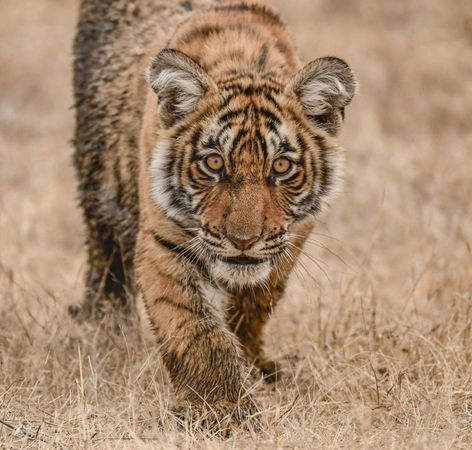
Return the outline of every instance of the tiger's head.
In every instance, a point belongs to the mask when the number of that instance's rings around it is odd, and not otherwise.
[[[334,139],[339,129],[344,113],[356,90],[356,80],[348,65],[338,58],[320,58],[306,65],[285,86],[273,76],[250,73],[241,73],[214,79],[192,59],[177,50],[164,49],[148,69],[147,78],[158,97],[157,118],[159,125],[150,165],[151,195],[156,207],[161,209],[167,218],[194,237],[189,240],[188,249],[205,262],[212,276],[231,285],[249,285],[264,282],[287,252],[299,225],[314,218],[330,203],[339,187],[343,166],[343,152]]]

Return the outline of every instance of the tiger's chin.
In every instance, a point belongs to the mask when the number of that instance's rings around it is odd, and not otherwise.
[[[273,268],[272,264],[268,259],[257,264],[241,264],[230,262],[223,260],[217,260],[210,268],[211,275],[217,280],[220,280],[224,282],[230,287],[234,287],[255,286],[267,280]]]

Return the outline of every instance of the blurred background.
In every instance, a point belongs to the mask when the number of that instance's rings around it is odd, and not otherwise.
[[[452,320],[450,313],[457,306],[457,315],[466,314],[471,305],[472,273],[472,6],[470,0],[273,0],[285,19],[305,60],[333,54],[346,60],[360,79],[360,92],[346,112],[346,122],[340,139],[347,152],[346,182],[343,194],[317,228],[300,268],[293,278],[286,299],[268,329],[268,351],[282,355],[301,351],[314,342],[318,349],[335,345],[336,337],[371,327],[380,336],[413,329],[426,334]],[[11,340],[20,339],[23,332],[18,317],[46,292],[53,300],[43,300],[56,308],[81,300],[84,265],[83,230],[77,202],[70,141],[73,134],[71,49],[78,6],[78,0],[1,0],[0,37],[0,292],[0,319]],[[275,339],[282,323],[286,337]],[[465,351],[471,341],[464,340],[458,351]],[[470,328],[469,318],[459,326]],[[465,367],[469,360],[465,358],[457,368]]]

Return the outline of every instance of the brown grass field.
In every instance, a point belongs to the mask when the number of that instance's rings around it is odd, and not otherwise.
[[[332,54],[347,59],[358,76],[362,90],[349,109],[341,140],[347,150],[347,170],[344,194],[320,223],[292,280],[287,293],[266,331],[267,353],[283,362],[285,375],[277,385],[255,384],[254,389],[261,405],[264,430],[236,430],[225,439],[190,428],[179,429],[170,411],[175,400],[156,348],[138,326],[112,330],[106,325],[79,325],[67,316],[66,305],[82,300],[84,268],[83,228],[76,198],[75,175],[71,164],[73,121],[71,85],[71,48],[79,0],[1,0],[0,12],[0,448],[143,448],[307,448],[426,449],[472,448],[472,8],[469,0],[277,0],[305,59]]]

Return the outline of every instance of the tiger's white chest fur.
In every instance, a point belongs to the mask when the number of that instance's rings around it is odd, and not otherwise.
[[[216,286],[205,280],[200,280],[198,283],[198,287],[201,294],[203,298],[202,299],[205,303],[211,310],[214,316],[219,323],[226,327],[227,326],[226,321],[225,312],[230,298],[228,293],[223,289]]]

